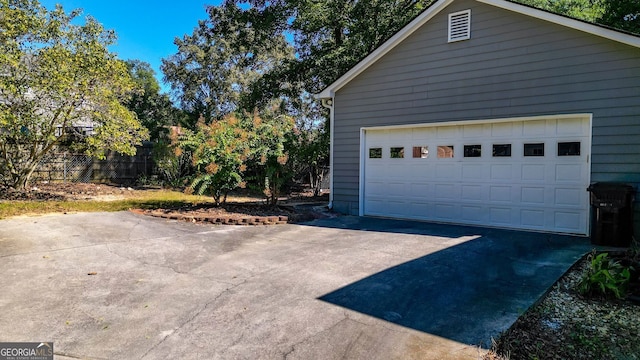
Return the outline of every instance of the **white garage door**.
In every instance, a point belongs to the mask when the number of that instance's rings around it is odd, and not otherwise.
[[[586,190],[590,180],[591,118],[587,115],[569,117],[565,115],[560,117],[486,122],[473,122],[406,128],[375,128],[362,130],[361,215],[401,218],[588,235],[589,195]]]

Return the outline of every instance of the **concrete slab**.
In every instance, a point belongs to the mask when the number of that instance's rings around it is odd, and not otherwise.
[[[0,341],[54,341],[57,358],[115,359],[241,359],[245,358],[330,359],[477,359],[490,344],[490,340],[504,330],[549,288],[578,258],[591,249],[587,238],[388,220],[347,217],[319,220],[303,225],[240,227],[189,224],[123,212],[63,215],[0,220],[0,337]]]

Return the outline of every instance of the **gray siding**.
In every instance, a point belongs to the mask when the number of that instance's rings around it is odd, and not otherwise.
[[[424,26],[336,93],[335,101],[334,178],[334,206],[337,211],[358,214],[359,139],[360,127],[546,115],[550,114],[593,113],[592,181],[624,181],[636,185],[640,184],[640,60],[640,49],[470,0],[456,1],[428,22]],[[472,8],[471,40],[447,43],[447,17],[449,13]]]

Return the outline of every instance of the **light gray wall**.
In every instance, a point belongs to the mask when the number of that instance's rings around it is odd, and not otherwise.
[[[361,127],[372,126],[469,120],[575,113],[593,113],[592,181],[622,181],[640,185],[640,49],[470,0],[455,2],[431,20],[427,24],[336,93],[335,102],[334,177],[334,209],[340,212],[358,215],[359,159],[359,132]],[[447,17],[450,12],[472,9],[471,40],[447,43]]]

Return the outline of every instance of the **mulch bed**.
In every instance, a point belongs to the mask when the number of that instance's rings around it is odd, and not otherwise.
[[[187,206],[175,209],[154,209],[150,210],[134,209],[133,212],[151,216],[196,223],[209,223],[221,225],[275,225],[299,222],[310,221],[315,219],[327,217],[327,213],[317,209],[322,207],[322,203],[317,203],[315,207],[308,204],[302,205],[294,205],[268,206],[261,204],[243,203],[245,204],[223,204],[217,207],[213,205],[201,205]]]

